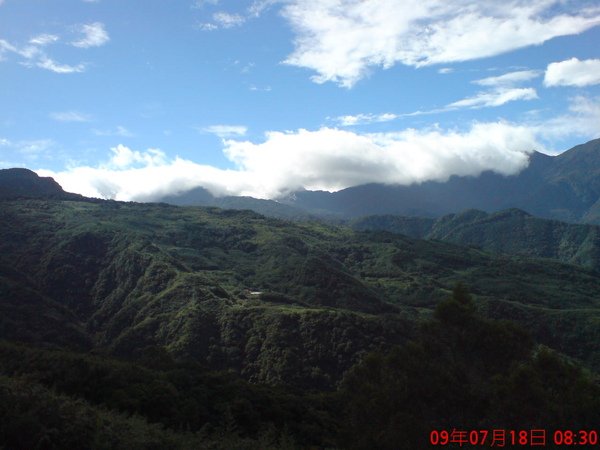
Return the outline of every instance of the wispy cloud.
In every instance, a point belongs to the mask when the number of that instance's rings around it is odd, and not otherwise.
[[[201,9],[208,5],[212,5],[213,6],[218,4],[220,0],[194,0],[190,6],[194,9]]]
[[[258,17],[265,11],[277,4],[285,3],[288,0],[254,0],[250,6],[249,5],[248,11],[249,15],[254,17]]]
[[[462,108],[468,108],[475,109],[487,107],[497,107],[513,101],[533,100],[538,98],[536,90],[530,87],[517,87],[521,84],[531,80],[541,75],[541,72],[533,70],[524,70],[520,71],[509,72],[498,76],[488,77],[472,81],[472,83],[490,88],[488,91],[481,91],[472,96],[453,102],[437,112],[444,111],[451,111]]]
[[[219,29],[228,29],[240,26],[246,21],[245,17],[239,14],[235,14],[229,13],[223,11],[219,11],[212,15],[212,22],[205,23],[201,23],[199,26],[202,30],[207,31],[211,31]]]
[[[598,124],[600,124],[600,97],[592,97],[576,96],[570,100],[568,112],[551,118],[544,121],[533,122],[531,125],[539,135],[549,140],[575,136],[587,138],[599,138],[599,132]]]
[[[497,76],[474,80],[472,84],[488,87],[488,90],[480,91],[471,96],[452,102],[442,107],[423,111],[421,110],[403,114],[388,113],[376,115],[372,114],[361,114],[354,116],[341,116],[336,119],[341,126],[360,125],[391,120],[399,118],[444,113],[466,108],[473,109],[492,107],[498,107],[513,101],[521,101],[534,100],[539,98],[535,89],[530,87],[519,87],[520,84],[540,76],[542,72],[533,70],[524,70],[507,73]]]
[[[401,116],[392,113],[372,114],[370,113],[368,114],[346,115],[335,118],[336,122],[343,126],[366,125],[366,124],[386,122],[394,120]]]
[[[80,73],[86,71],[86,64],[82,63],[74,64],[67,64],[59,62],[48,55],[46,48],[60,40],[60,36],[52,34],[45,33],[31,37],[26,45],[21,45],[13,44],[5,40],[0,40],[0,61],[6,60],[4,54],[11,53],[17,55],[22,59],[18,62],[23,66],[31,68],[36,67],[44,69],[59,74],[65,74]],[[71,42],[71,45],[81,48],[87,48],[102,45],[107,42],[109,38],[101,23],[94,23],[77,27],[77,32],[84,34],[81,38]]]
[[[213,126],[201,127],[196,127],[197,130],[201,132],[206,133],[217,135],[218,137],[225,138],[244,136],[247,132],[247,127],[240,125],[211,125]]]
[[[54,145],[54,141],[51,139],[38,139],[36,140],[29,140],[19,141],[15,146],[18,151],[22,153],[31,157],[36,157],[48,150],[48,149]]]
[[[272,87],[267,85],[267,86],[260,87],[255,85],[250,85],[249,88],[250,91],[257,91],[268,92],[272,91]]]
[[[93,129],[92,131],[95,135],[100,136],[107,136],[128,137],[132,137],[136,136],[129,130],[125,127],[120,125],[113,129],[103,129],[105,130]]]
[[[180,158],[168,159],[161,150],[138,151],[121,145],[112,149],[110,161],[96,167],[82,166],[55,173],[47,171],[39,172],[53,176],[68,190],[86,195],[108,197],[120,200],[153,200],[202,185],[216,195],[249,195],[262,198],[274,198],[299,189],[322,189],[332,191],[366,183],[408,184],[430,180],[444,180],[453,175],[477,175],[488,169],[504,175],[517,173],[527,165],[529,153],[534,150],[548,151],[544,144],[547,139],[560,139],[566,136],[597,137],[600,114],[600,98],[588,99],[576,97],[565,114],[545,120],[518,124],[505,121],[474,122],[462,129],[447,129],[436,127],[418,130],[409,128],[385,133],[362,133],[330,128],[267,133],[261,142],[233,139],[223,140],[224,155],[235,165],[235,169],[224,170]]]
[[[57,42],[59,39],[59,37],[55,35],[51,34],[42,34],[30,39],[29,43],[36,46],[44,46]]]
[[[364,77],[373,68],[389,68],[398,63],[416,67],[457,62],[489,57],[533,45],[538,45],[555,37],[580,33],[600,23],[600,10],[574,0],[514,0],[508,3],[462,0],[443,2],[436,0],[374,0],[366,1],[344,0],[289,0],[282,9],[282,14],[291,25],[295,36],[295,48],[284,63],[316,71],[312,81],[319,83],[331,81],[348,88]]]
[[[62,112],[54,112],[49,115],[54,120],[62,122],[87,122],[91,121],[91,117],[87,114],[82,113],[77,111],[66,111]]]
[[[559,62],[555,62],[548,65],[545,73],[544,84],[547,86],[574,86],[581,87],[591,85],[600,84],[600,59],[590,59],[582,61],[576,58],[571,59]]]
[[[517,71],[511,72],[498,76],[489,77],[473,81],[473,83],[483,86],[496,87],[510,87],[536,78],[540,76],[542,72],[535,70],[525,70],[521,71]]]
[[[107,43],[111,39],[105,29],[103,24],[99,22],[94,23],[86,24],[77,27],[77,31],[82,35],[79,39],[73,41],[71,44],[76,47],[83,48],[98,47]]]
[[[512,101],[523,100],[532,100],[538,98],[535,88],[503,88],[488,92],[481,92],[471,97],[454,102],[446,106],[447,111],[462,108],[472,108],[495,107],[500,106]]]
[[[0,146],[7,150],[9,153],[13,153],[13,158],[26,160],[30,163],[42,159],[47,159],[51,157],[56,146],[56,143],[51,139],[29,139],[13,141],[5,138],[0,138]],[[19,165],[24,165],[21,163],[16,163]]]
[[[222,11],[217,11],[212,14],[211,21],[199,23],[198,28],[204,31],[212,31],[222,29],[229,29],[238,27],[250,20],[258,18],[266,11],[274,5],[287,2],[287,0],[255,0],[243,11],[233,13]],[[220,0],[195,0],[192,4],[192,9],[202,9],[208,6],[214,7],[220,4]]]
[[[35,63],[36,66],[59,74],[63,74],[80,73],[85,71],[85,64],[81,64],[73,65],[63,64],[59,63],[48,57],[44,55]],[[30,63],[25,63],[25,65],[30,65]]]

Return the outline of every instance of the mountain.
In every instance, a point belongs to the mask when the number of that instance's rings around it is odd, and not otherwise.
[[[549,259],[497,254],[441,241],[416,239],[383,231],[363,231],[311,221],[289,222],[245,211],[81,199],[34,198],[25,190],[16,198],[0,197],[0,446],[10,448],[396,448],[399,441],[408,449],[425,448],[430,429],[460,426],[491,428],[499,423],[532,428],[539,421],[556,428],[566,421],[587,430],[599,421],[600,390],[594,370],[600,369],[600,345],[597,334],[600,317],[600,272]],[[461,220],[477,225],[486,213],[470,212]],[[408,220],[417,231],[427,224]]]
[[[272,200],[258,199],[245,196],[232,196],[218,197],[213,195],[207,190],[201,187],[197,187],[188,191],[180,193],[176,195],[170,195],[162,197],[160,201],[166,203],[179,206],[210,206],[230,209],[251,210],[263,215],[276,218],[294,220],[313,220],[319,217],[301,209]]]
[[[535,152],[530,157],[528,167],[516,175],[504,176],[488,171],[477,177],[452,177],[446,182],[427,182],[405,186],[399,186],[372,184],[354,187],[331,193],[306,191],[296,192],[281,202],[315,213],[326,211],[348,217],[388,214],[411,216],[436,217],[469,209],[478,209],[489,212],[512,208],[522,209],[536,216],[572,222],[599,223],[600,179],[600,138],[571,149],[554,157]]]
[[[254,381],[308,386],[330,386],[356,361],[361,349],[386,347],[406,340],[418,316],[444,298],[458,280],[467,283],[477,297],[479,308],[497,318],[510,318],[522,322],[544,343],[596,365],[598,343],[591,330],[600,313],[599,273],[549,260],[511,258],[443,242],[418,240],[387,233],[360,232],[316,223],[297,224],[264,217],[252,212],[203,208],[184,208],[158,204],[41,200],[3,201],[0,217],[0,264],[3,296],[0,323],[5,338],[65,345],[73,349],[95,347],[127,358],[148,346],[163,346],[177,358],[191,358],[216,369],[232,369]],[[548,322],[558,327],[577,325],[577,336],[547,335]],[[287,357],[283,346],[306,356],[302,362]],[[351,335],[337,333],[346,328]]]
[[[30,170],[22,168],[14,168],[10,169],[0,169],[0,199],[29,198],[48,198],[67,200],[69,199],[80,200],[84,198],[80,195],[65,192],[59,184],[53,179],[49,177],[40,177],[34,172]]]
[[[162,201],[173,204],[230,207],[250,209],[269,216],[292,219],[321,217],[334,222],[370,215],[394,215],[428,217],[434,218],[468,209],[477,209],[488,212],[517,208],[539,217],[571,222],[600,223],[600,138],[573,148],[557,156],[550,156],[534,151],[530,156],[528,166],[517,175],[505,176],[487,170],[478,176],[453,176],[445,182],[430,181],[406,186],[394,185],[370,184],[347,188],[337,192],[313,191],[305,190],[291,193],[277,200],[258,200],[247,197],[214,197],[201,187],[174,197],[165,197]]]
[[[407,235],[414,238],[439,240],[465,246],[475,247],[493,252],[540,258],[547,258],[591,268],[600,271],[600,225],[573,224],[552,220],[537,218],[519,209],[512,209],[491,213],[478,210],[469,210],[456,214],[452,214],[436,219],[387,215],[383,216],[368,216],[350,221],[351,226],[358,230],[380,230]]]

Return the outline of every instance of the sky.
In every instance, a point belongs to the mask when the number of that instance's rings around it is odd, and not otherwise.
[[[600,0],[255,0],[0,0],[0,168],[26,167],[56,179],[66,190],[90,196],[123,200],[150,201],[202,185],[216,195],[245,195],[274,199],[300,189],[333,191],[367,183],[408,184],[478,174],[489,169],[509,177],[526,167],[533,150],[554,155],[600,136]]]

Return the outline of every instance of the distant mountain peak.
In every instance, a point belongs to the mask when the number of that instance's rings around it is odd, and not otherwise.
[[[79,195],[65,192],[59,184],[52,177],[41,177],[31,170],[23,168],[10,168],[8,169],[0,169],[0,199],[23,198],[46,198],[69,199],[78,199],[83,198]]]

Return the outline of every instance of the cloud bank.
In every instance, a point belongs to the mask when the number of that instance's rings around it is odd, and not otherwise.
[[[216,195],[248,195],[259,198],[274,198],[298,189],[325,190],[333,191],[356,185],[372,182],[407,184],[429,180],[444,180],[453,175],[475,175],[490,169],[503,174],[515,173],[527,165],[527,153],[539,146],[533,132],[526,128],[501,122],[491,123],[476,123],[466,132],[435,130],[419,131],[410,129],[394,133],[360,135],[350,131],[328,128],[311,131],[301,129],[294,132],[270,132],[263,143],[234,140],[224,140],[224,153],[235,165],[237,169],[223,170],[179,158],[168,161],[161,150],[135,151],[121,145],[113,148],[110,160],[99,167],[79,167],[57,173],[37,171],[53,177],[67,190],[95,197],[114,198],[118,200],[153,200],[167,194],[186,190],[201,185]]]
[[[505,175],[515,174],[527,166],[529,153],[536,150],[552,153],[552,149],[544,149],[544,140],[562,139],[566,137],[591,138],[598,137],[600,118],[600,98],[575,97],[565,114],[541,121],[519,124],[502,121],[473,123],[465,130],[433,128],[425,129],[407,129],[384,133],[365,133],[326,127],[316,130],[301,129],[291,132],[268,132],[262,142],[229,138],[223,140],[223,153],[234,164],[234,169],[221,169],[180,158],[169,159],[160,149],[140,151],[121,145],[112,148],[110,158],[98,167],[80,166],[57,172],[38,170],[39,175],[54,177],[66,190],[89,196],[120,200],[151,201],[201,186],[215,195],[241,195],[274,199],[293,191],[302,189],[334,191],[366,183],[409,184],[433,180],[444,181],[453,175],[476,176],[487,169]]]
[[[415,67],[456,62],[493,56],[528,46],[541,44],[555,37],[580,33],[600,23],[600,9],[594,3],[570,0],[514,0],[504,3],[493,0],[441,2],[437,0],[407,0],[400,2],[393,0],[291,0],[282,9],[282,15],[290,23],[295,34],[295,49],[284,62],[288,64],[306,68],[316,72],[312,79],[318,83],[331,81],[350,88],[374,67],[390,68],[398,63]]]

